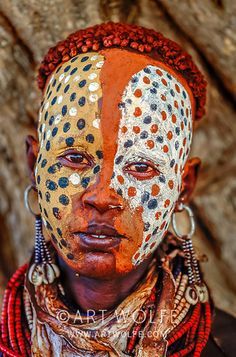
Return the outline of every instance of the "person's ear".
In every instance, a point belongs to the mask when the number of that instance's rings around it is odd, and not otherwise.
[[[193,192],[195,187],[200,167],[202,161],[198,158],[190,158],[186,163],[184,169],[182,173],[182,181],[181,190],[178,202],[181,203],[188,203]]]
[[[30,179],[32,184],[35,186],[36,185],[34,171],[38,153],[38,142],[32,135],[28,135],[26,138],[25,142],[26,144],[26,149],[27,161]]]

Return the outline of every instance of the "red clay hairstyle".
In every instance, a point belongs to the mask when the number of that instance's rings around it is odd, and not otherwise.
[[[205,111],[204,107],[206,102],[206,89],[207,83],[202,74],[194,63],[191,56],[182,49],[178,44],[171,40],[166,38],[160,33],[150,29],[134,25],[109,22],[80,30],[68,36],[64,41],[60,41],[56,46],[50,48],[43,60],[39,69],[38,80],[38,85],[41,90],[44,89],[47,79],[60,63],[66,62],[80,53],[85,53],[91,51],[98,51],[105,48],[110,48],[114,47],[133,50],[139,52],[148,54],[153,58],[157,57],[166,64],[179,73],[185,78],[192,91],[196,105],[195,119],[198,120],[204,115]]]

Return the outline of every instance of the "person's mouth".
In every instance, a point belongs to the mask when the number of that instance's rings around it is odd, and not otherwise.
[[[128,239],[124,236],[119,234],[115,228],[109,225],[103,224],[92,224],[88,226],[87,231],[77,231],[73,233],[74,237],[78,239],[79,237],[79,242],[81,247],[87,250],[103,251],[107,251],[112,248],[118,247],[122,239]]]

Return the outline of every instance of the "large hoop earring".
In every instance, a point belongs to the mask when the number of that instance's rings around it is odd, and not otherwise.
[[[24,195],[24,200],[25,206],[30,213],[35,217],[35,242],[34,251],[35,253],[34,262],[31,266],[28,272],[28,277],[30,281],[33,285],[38,286],[42,284],[48,284],[53,283],[54,280],[59,277],[60,273],[59,269],[57,265],[53,263],[49,250],[42,232],[42,222],[41,215],[34,212],[31,207],[29,203],[29,195],[32,190],[37,191],[33,185],[29,185],[25,190]]]
[[[194,215],[192,209],[188,206],[182,203],[180,203],[178,207],[180,212],[186,211],[188,215],[190,223],[190,231],[186,234],[181,234],[177,226],[176,219],[176,212],[173,212],[172,217],[172,225],[175,235],[181,240],[187,268],[187,273],[188,277],[189,285],[186,290],[185,295],[186,300],[191,304],[194,305],[199,301],[203,303],[207,302],[209,298],[209,295],[207,287],[202,280],[201,277],[199,264],[193,247],[192,241],[192,237],[195,231],[195,224]]]

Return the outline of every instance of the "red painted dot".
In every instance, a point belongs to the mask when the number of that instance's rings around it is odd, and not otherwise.
[[[118,174],[117,179],[120,184],[123,184],[124,183],[124,179],[123,176],[119,175]]]
[[[174,185],[174,184],[173,180],[169,180],[168,185],[171,190],[173,189]]]
[[[166,96],[162,94],[161,97],[162,100],[165,101],[166,101]]]
[[[184,107],[184,101],[182,99],[181,102],[182,107]]]
[[[145,242],[148,242],[150,240],[151,236],[151,234],[150,234],[145,238]]]
[[[178,169],[178,164],[176,164],[175,167],[175,172],[177,175]]]
[[[179,157],[180,159],[183,153],[183,148],[180,149]]]
[[[136,212],[141,213],[142,214],[144,210],[143,206],[139,206],[136,208]]]
[[[163,148],[163,152],[167,153],[169,150],[168,146],[166,145],[164,145]]]
[[[165,227],[166,221],[164,221],[160,227],[161,230]]]
[[[156,133],[158,130],[158,125],[157,124],[153,124],[151,127],[151,131],[152,133]]]
[[[140,255],[140,253],[138,252],[134,255],[134,259],[138,259]]]
[[[159,193],[160,192],[160,188],[157,184],[153,184],[152,187],[151,192],[152,196],[157,196]]]
[[[157,69],[156,72],[160,77],[161,75],[162,77],[163,73],[161,70]]]
[[[161,216],[161,212],[156,212],[155,217],[157,221]]]
[[[136,107],[134,112],[134,116],[137,117],[141,116],[142,112],[141,108],[140,107]]]
[[[137,134],[140,132],[140,127],[138,126],[133,126],[133,132]]]
[[[189,115],[189,111],[187,107],[186,109],[186,115],[188,118]]]
[[[140,89],[136,89],[134,93],[135,96],[137,97],[141,97],[142,95],[142,91]]]
[[[181,125],[181,130],[184,130],[184,122],[182,120]]]
[[[170,131],[167,133],[167,137],[170,141],[173,137],[173,135],[172,131]]]
[[[154,242],[150,245],[150,249],[154,248],[154,247],[156,244],[156,242]]]
[[[175,99],[174,104],[175,108],[177,108],[178,110],[179,106],[178,103]]]
[[[154,143],[153,140],[148,140],[146,144],[148,148],[152,149],[154,147]]]
[[[179,93],[180,93],[180,89],[178,85],[179,84],[175,84],[176,91]]]
[[[149,84],[150,83],[150,79],[146,76],[143,78],[143,82],[146,84]]]
[[[166,120],[167,116],[166,112],[164,111],[161,112],[162,118],[164,120]]]
[[[136,194],[137,193],[136,188],[131,186],[131,187],[128,188],[128,196],[130,197],[134,197]]]
[[[128,129],[126,128],[128,127],[124,126],[121,128],[122,133],[126,133]]]
[[[183,141],[183,146],[187,145],[186,144],[186,139],[187,141],[186,136]]]
[[[167,199],[164,204],[164,207],[167,208],[169,206],[170,202],[170,201],[171,200]]]
[[[167,82],[163,77],[162,80],[161,80],[164,85],[167,86]]]
[[[175,114],[173,114],[172,117],[172,122],[175,123],[176,123],[177,119]]]

